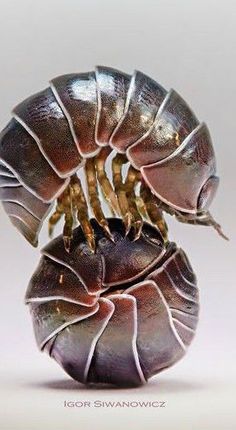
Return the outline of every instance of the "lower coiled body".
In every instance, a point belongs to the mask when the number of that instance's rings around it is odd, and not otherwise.
[[[145,223],[140,237],[135,241],[126,234],[121,220],[109,219],[108,224],[114,239],[113,243],[104,236],[104,231],[95,220],[91,220],[96,240],[96,252],[92,253],[84,237],[80,227],[74,230],[70,253],[65,251],[62,237],[56,238],[43,249],[41,261],[30,282],[26,295],[26,299],[31,311],[36,339],[40,349],[45,351],[59,363],[71,377],[82,383],[105,383],[120,386],[136,386],[144,383],[151,377],[172,365],[183,357],[194,335],[198,319],[198,290],[195,276],[185,253],[173,243],[163,244],[163,240],[157,229]]]

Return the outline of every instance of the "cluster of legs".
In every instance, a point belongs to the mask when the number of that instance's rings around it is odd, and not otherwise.
[[[90,220],[88,207],[90,207],[94,217],[102,228],[109,239],[113,240],[106,217],[102,209],[99,192],[99,186],[105,200],[108,203],[112,216],[117,216],[122,218],[125,228],[126,235],[132,231],[133,240],[137,240],[140,236],[142,229],[144,219],[147,219],[153,225],[157,227],[163,238],[164,242],[168,243],[167,226],[163,216],[163,211],[175,216],[180,222],[204,225],[211,225],[225,238],[219,225],[214,220],[209,212],[192,216],[187,215],[172,209],[154,196],[143,180],[139,171],[135,169],[129,164],[125,175],[122,168],[129,163],[124,154],[116,154],[112,160],[112,181],[109,180],[106,171],[106,162],[112,150],[108,147],[104,147],[96,157],[87,159],[84,168],[87,187],[87,198],[84,192],[80,179],[76,174],[71,177],[70,183],[57,200],[55,211],[49,219],[49,235],[52,235],[54,227],[59,220],[64,216],[64,222],[63,235],[65,248],[69,253],[70,245],[73,235],[73,229],[77,222],[80,224],[91,250],[95,251],[95,241],[94,232]]]
[[[99,187],[105,199],[109,206],[112,216],[117,216],[122,218],[125,228],[126,235],[132,232],[133,239],[137,240],[140,236],[142,230],[143,220],[147,219],[158,228],[162,235],[164,240],[167,241],[167,229],[160,206],[158,201],[145,184],[142,179],[139,171],[129,165],[127,173],[123,175],[123,167],[129,162],[124,154],[116,154],[112,160],[112,180],[110,181],[106,172],[106,162],[111,152],[110,148],[104,147],[96,157],[87,159],[84,168],[87,187],[87,198],[80,180],[76,174],[72,176],[69,184],[57,200],[55,211],[49,219],[49,235],[52,235],[54,227],[59,220],[64,216],[64,221],[63,236],[66,249],[69,253],[70,245],[73,235],[73,229],[77,222],[80,224],[91,250],[95,251],[95,239],[93,230],[89,218],[89,212],[88,208],[90,207],[94,217],[102,228],[109,239],[113,240],[106,217],[102,209],[99,192]]]

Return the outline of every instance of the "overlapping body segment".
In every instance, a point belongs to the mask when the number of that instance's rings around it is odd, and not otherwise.
[[[97,95],[98,99],[98,113],[96,125],[96,130],[95,139],[99,146],[108,146],[112,133],[119,123],[124,113],[127,96],[131,80],[131,76],[110,67],[98,66],[96,69]]]
[[[49,164],[39,149],[35,141],[27,131],[14,119],[12,119],[0,134],[0,158],[11,171],[21,184],[33,194],[40,199],[47,202],[54,200],[63,190],[68,182],[58,176]]]
[[[47,88],[25,100],[14,108],[13,113],[15,117],[36,141],[40,150],[59,177],[69,177],[79,168],[81,161],[77,148],[71,134],[68,123],[51,89]]]
[[[172,207],[184,212],[193,213],[197,213],[198,209],[205,209],[208,205],[208,198],[213,197],[210,193],[215,193],[218,183],[214,189],[209,189],[209,194],[199,206],[199,198],[201,201],[201,192],[207,182],[211,178],[215,177],[216,169],[214,152],[210,137],[209,132],[205,124],[201,124],[191,132],[180,147],[168,157],[150,165],[141,167],[141,171],[144,178],[155,194],[163,201]]]
[[[198,122],[195,116],[184,100],[173,90],[170,90],[161,104],[154,121],[151,126],[147,131],[147,133],[127,149],[128,157],[135,167],[139,169],[143,166],[149,165],[166,158],[172,154],[183,142],[192,131],[198,126]]]
[[[120,152],[125,152],[128,147],[133,143],[134,143],[146,133],[153,124],[155,116],[159,109],[166,95],[166,91],[159,84],[143,73],[136,71],[133,75],[130,84],[125,105],[124,113],[120,120],[111,137],[110,142],[111,146]]]
[[[89,73],[73,74],[65,75],[54,78],[51,82],[51,88],[58,102],[68,121],[72,135],[76,144],[81,157],[93,157],[101,150],[95,141],[95,128],[98,112],[97,93],[95,75],[94,71]]]

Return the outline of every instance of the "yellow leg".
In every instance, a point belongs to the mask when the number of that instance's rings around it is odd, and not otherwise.
[[[80,224],[85,236],[89,246],[94,253],[95,250],[95,240],[94,233],[93,229],[89,220],[88,209],[86,200],[81,183],[80,179],[75,175],[74,175],[71,180],[72,193],[73,199],[73,209]]]
[[[63,203],[64,191],[61,196],[57,199],[57,202],[56,207],[54,212],[49,219],[48,224],[48,229],[49,237],[51,238],[53,235],[53,233],[55,226],[59,221],[63,215],[64,213],[64,208]]]
[[[109,239],[113,240],[112,234],[111,234],[108,223],[102,210],[97,187],[97,180],[94,160],[93,158],[86,160],[85,168],[86,178],[87,182],[88,192],[91,208],[92,208],[95,218],[101,227],[102,227]]]
[[[67,252],[70,252],[70,249],[71,241],[73,237],[73,228],[74,220],[73,216],[72,199],[72,191],[70,183],[66,190],[66,193],[65,198],[63,202],[64,212],[64,217],[65,221],[63,231],[63,235],[64,245]]]
[[[162,214],[162,210],[158,206],[158,202],[154,195],[151,192],[147,186],[143,183],[141,185],[140,192],[140,196],[142,199],[145,205],[146,211],[149,218],[152,223],[153,224],[157,226],[165,242],[168,242],[168,234],[167,236],[168,230],[167,225],[164,219]]]
[[[126,194],[125,187],[123,183],[122,174],[122,166],[128,162],[128,161],[125,155],[121,154],[117,154],[113,159],[112,162],[112,166],[113,182],[115,190],[118,200],[121,216],[124,224],[125,225],[126,235],[129,233],[131,227],[132,219],[132,214],[130,211],[129,203]]]
[[[136,205],[139,212],[144,219],[147,219],[148,217],[147,211],[146,210],[146,206],[143,200],[140,196],[139,194],[137,197],[136,195]]]
[[[52,237],[55,225],[57,224],[64,214],[65,221],[63,231],[63,237],[65,244],[65,248],[69,252],[70,242],[72,238],[73,220],[72,203],[71,185],[69,184],[68,186],[57,200],[57,203],[55,211],[49,219],[48,225],[49,237]]]
[[[105,165],[107,157],[108,157],[112,150],[108,147],[103,147],[105,148],[102,148],[99,154],[95,159],[95,163],[97,175],[97,178],[101,188],[103,194],[105,198],[108,203],[113,216],[116,214],[120,215],[120,211],[117,199],[117,197],[107,176],[105,169]]]
[[[134,240],[136,240],[140,237],[142,229],[143,224],[143,220],[141,215],[140,215],[136,201],[137,198],[135,192],[135,188],[137,184],[140,180],[140,172],[139,172],[131,166],[129,168],[124,186],[129,205],[129,209],[132,215],[132,220],[131,224],[134,229]]]

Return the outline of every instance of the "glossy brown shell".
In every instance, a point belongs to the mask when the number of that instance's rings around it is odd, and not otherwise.
[[[41,261],[30,281],[26,295],[26,300],[31,312],[34,330],[38,346],[56,360],[70,376],[83,383],[103,383],[127,386],[143,384],[152,376],[174,364],[184,355],[194,335],[198,319],[198,290],[194,273],[184,252],[171,242],[166,249],[157,230],[145,223],[140,239],[134,242],[130,237],[125,237],[122,222],[116,219],[109,219],[109,225],[115,239],[115,244],[105,238],[103,232],[93,219],[92,223],[96,233],[97,247],[96,253],[92,254],[85,241],[80,228],[75,229],[70,254],[65,251],[61,235],[43,248]]]
[[[95,156],[103,146],[109,145],[117,151],[126,154],[132,166],[141,171],[143,179],[158,198],[171,207],[183,212],[194,214],[203,209],[207,209],[215,193],[218,183],[215,173],[216,169],[214,152],[208,129],[204,123],[200,123],[188,105],[175,90],[166,91],[160,84],[138,70],[131,76],[116,69],[100,66],[93,72],[68,74],[53,79],[48,88],[27,98],[13,110],[13,118],[0,134],[0,200],[4,201],[4,207],[12,222],[31,243],[36,246],[39,230],[50,205],[68,184],[70,176],[82,166],[86,158]],[[35,208],[33,214],[31,210],[33,200]]]

